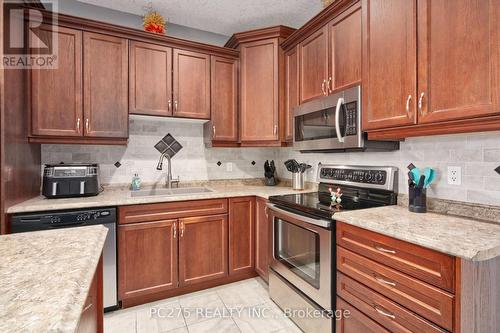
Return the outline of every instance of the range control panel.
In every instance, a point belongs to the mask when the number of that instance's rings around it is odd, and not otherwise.
[[[387,177],[387,171],[383,170],[370,170],[348,169],[344,169],[330,168],[326,167],[321,169],[320,174],[320,178],[335,181],[346,181],[355,183],[374,184],[382,185],[386,183]]]

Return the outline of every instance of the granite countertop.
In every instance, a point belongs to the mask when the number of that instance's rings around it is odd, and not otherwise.
[[[375,208],[353,211],[340,212],[335,214],[335,219],[349,224],[415,244],[454,256],[473,261],[483,261],[500,256],[500,225],[467,218],[431,213],[410,213],[407,208],[396,206],[387,206]]]
[[[41,196],[22,202],[7,209],[8,214],[56,210],[69,209],[92,208],[114,206],[168,202],[207,199],[249,196],[256,196],[266,198],[274,195],[295,194],[315,191],[314,187],[308,190],[298,191],[286,186],[278,186],[248,185],[243,183],[231,182],[224,184],[208,184],[207,187],[213,190],[213,192],[186,195],[162,196],[132,197],[130,190],[123,188],[114,188],[106,189],[98,196],[62,199],[47,199]]]
[[[0,263],[0,332],[74,332],[77,327],[79,320],[104,244],[107,232],[106,228],[102,226],[89,226],[84,227],[32,232],[14,234],[0,236],[0,252],[2,256]]]

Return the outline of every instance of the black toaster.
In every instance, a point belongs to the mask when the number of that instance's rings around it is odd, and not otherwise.
[[[99,168],[98,164],[56,164],[52,165],[48,164],[44,168],[42,191],[43,195],[48,198],[65,198],[76,197],[93,196],[98,195],[100,191],[99,172]]]

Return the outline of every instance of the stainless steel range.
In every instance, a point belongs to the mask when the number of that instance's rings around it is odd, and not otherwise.
[[[335,212],[360,209],[396,204],[397,194],[397,167],[387,167],[324,165],[319,164],[318,174],[319,192],[276,196],[270,197],[268,204],[272,226],[272,252],[270,268],[269,287],[271,297],[305,333],[334,332],[335,322],[334,318],[336,286],[335,272],[336,266],[335,221]],[[332,194],[341,199],[332,203]]]

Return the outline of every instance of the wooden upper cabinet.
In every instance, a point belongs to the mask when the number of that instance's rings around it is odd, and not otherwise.
[[[118,251],[119,255],[118,276],[118,287],[119,299],[123,300],[129,298],[151,294],[175,288],[178,286],[178,259],[177,255],[178,241],[178,233],[177,220],[161,220],[161,221],[122,225],[118,226]]]
[[[57,31],[58,41],[58,69],[35,69],[30,71],[31,80],[30,84],[31,94],[31,134],[39,136],[81,136],[83,132],[82,76],[82,31],[59,27]],[[42,26],[37,30],[42,40],[44,35],[52,33],[52,29]]]
[[[137,114],[163,116],[172,116],[172,48],[161,46],[153,44],[131,41],[130,44],[130,62],[129,69],[130,73],[129,90],[129,112],[133,114]]]
[[[180,117],[206,119],[210,119],[210,56],[206,54],[182,50],[178,49],[174,49],[173,54],[173,116]]]
[[[88,32],[84,32],[84,100],[85,136],[94,137],[109,137],[124,138],[128,137],[128,45],[126,39]]]
[[[363,129],[368,130],[416,124],[416,65],[416,1],[386,0],[362,0],[363,30],[363,61],[362,65],[363,87],[362,91]]]
[[[326,26],[311,35],[299,44],[300,73],[299,77],[300,83],[300,104],[310,100],[328,94],[327,87],[329,78],[328,61],[329,63],[328,29]]]
[[[242,44],[240,48],[241,56],[241,61],[240,72],[241,76],[240,109],[240,119],[241,141],[253,142],[264,141],[275,141],[279,139],[279,71],[278,66],[279,46],[277,38],[270,39],[252,42]]]
[[[254,250],[255,208],[255,197],[242,197],[238,198],[233,198],[229,199],[229,275],[242,273],[246,273],[254,271],[255,255]]]
[[[329,93],[336,90],[342,89],[356,83],[361,83],[362,37],[361,30],[362,25],[361,18],[361,7],[359,3],[358,5],[352,7],[329,23],[330,53],[331,51],[329,68],[330,72],[328,85]]]
[[[237,60],[221,57],[211,56],[211,90],[212,94],[211,99],[212,141],[225,141],[234,142],[238,141],[238,116],[237,112],[238,108],[238,75]]]
[[[299,105],[299,70],[298,47],[294,47],[294,48],[285,53],[285,79],[286,95],[285,118],[285,137],[286,141],[291,142],[293,141],[293,129],[294,131],[293,110],[294,108]]]
[[[437,1],[423,0],[418,2],[418,92],[422,99],[419,120],[420,124],[464,118],[470,118],[500,113],[500,3],[495,0],[445,0]]]
[[[184,218],[179,219],[179,275],[180,285],[184,286],[226,276],[228,273],[228,251],[227,224],[228,222],[227,215],[214,215],[216,216]]]

